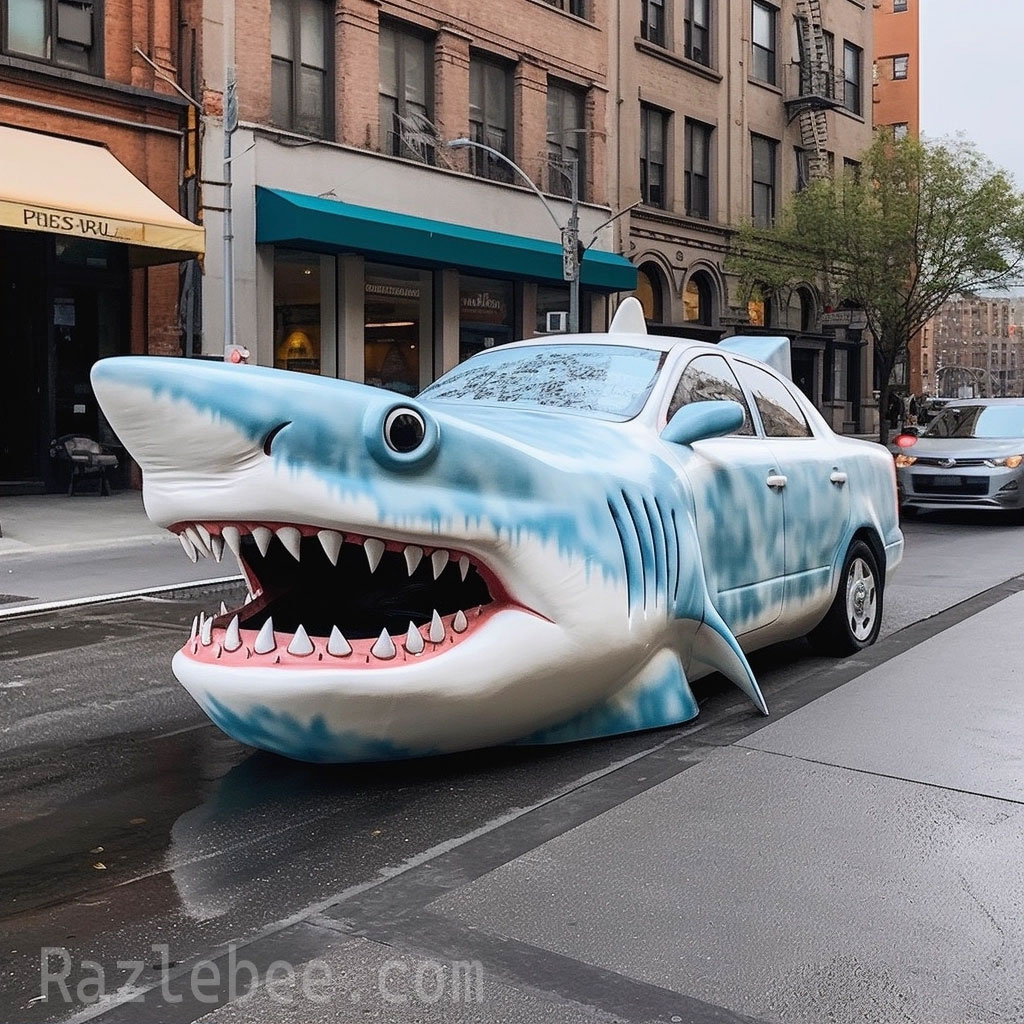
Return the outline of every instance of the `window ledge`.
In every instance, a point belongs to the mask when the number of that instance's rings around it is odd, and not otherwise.
[[[783,95],[783,91],[781,87],[766,81],[758,79],[748,76],[747,80],[749,84],[753,85],[778,95],[781,99]]]
[[[723,79],[723,75],[715,70],[659,45],[651,42],[637,35],[634,40],[635,47],[639,51],[713,82],[720,83]]]
[[[530,0],[530,2],[545,9],[553,11],[567,19],[580,25],[596,30],[597,26],[589,19],[572,14],[572,13],[544,0]]]
[[[678,228],[686,228],[710,233],[723,235],[727,233],[726,227],[713,219],[707,220],[691,217],[663,208],[645,205],[641,205],[635,209],[636,218],[649,222],[653,221],[671,225]]]

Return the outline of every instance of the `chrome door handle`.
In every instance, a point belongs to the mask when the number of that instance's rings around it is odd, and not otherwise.
[[[833,470],[830,475],[830,481],[833,483],[841,486],[847,482],[849,476],[845,472],[837,470]]]
[[[786,486],[787,482],[787,478],[785,475],[777,474],[772,474],[767,477],[766,484],[771,488],[776,488],[780,489]]]

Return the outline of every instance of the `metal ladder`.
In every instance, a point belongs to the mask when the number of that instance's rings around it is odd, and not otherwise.
[[[816,94],[827,95],[830,77],[834,81],[834,70],[830,65],[822,22],[821,0],[796,0],[797,15],[804,57],[810,63],[807,72],[810,90]],[[801,145],[808,154],[808,175],[811,182],[826,177],[829,171],[827,150],[828,142],[828,128],[825,110],[808,105],[800,113]]]

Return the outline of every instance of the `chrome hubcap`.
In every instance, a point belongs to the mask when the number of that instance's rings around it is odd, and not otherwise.
[[[846,596],[847,618],[853,635],[859,642],[869,639],[874,627],[877,611],[877,587],[874,575],[866,562],[861,558],[855,558],[849,568],[846,584]]]

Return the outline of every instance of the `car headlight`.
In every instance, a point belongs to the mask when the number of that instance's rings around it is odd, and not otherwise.
[[[1024,455],[1014,455],[1000,459],[985,459],[985,465],[991,467],[1004,467],[1012,469],[1019,467],[1024,459]]]
[[[895,456],[895,464],[897,468],[905,468],[911,466],[916,463],[917,457],[904,454],[901,453]]]

